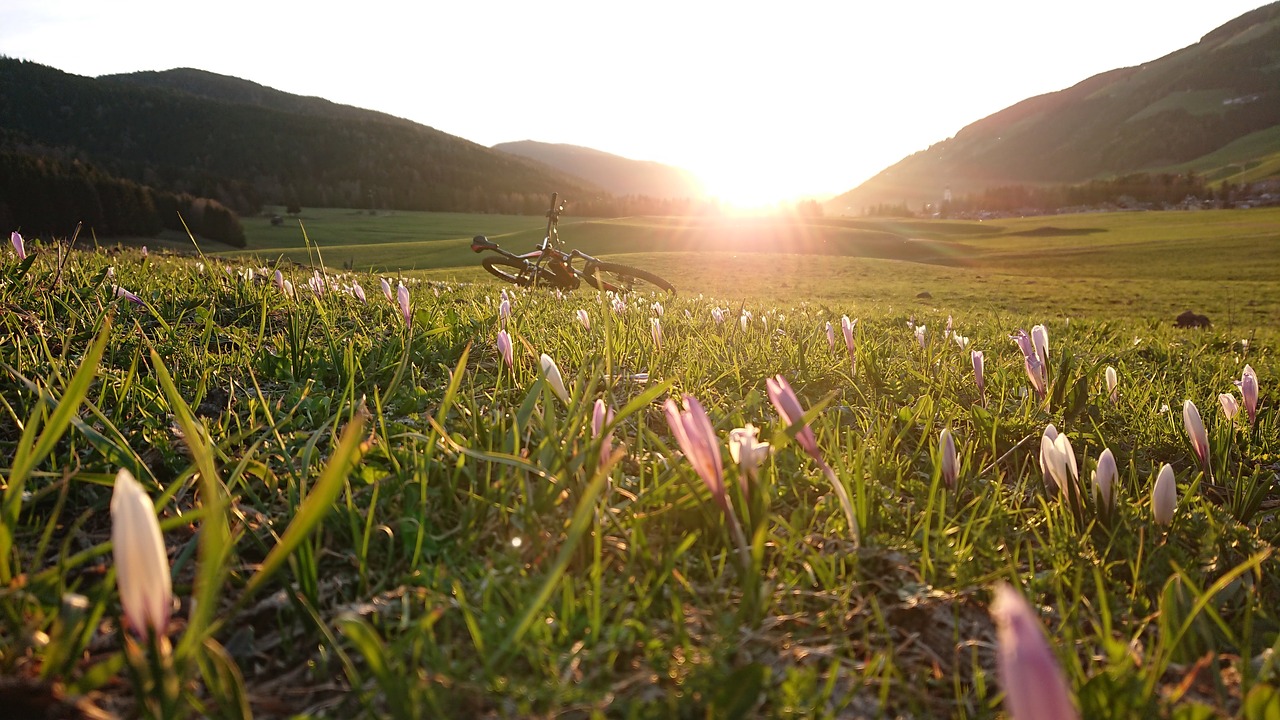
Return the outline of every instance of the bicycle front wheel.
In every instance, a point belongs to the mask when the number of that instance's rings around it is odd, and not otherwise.
[[[530,286],[532,281],[528,274],[529,267],[527,263],[498,256],[491,256],[483,259],[482,264],[485,270],[502,280],[520,286]]]
[[[659,292],[673,294],[677,291],[672,284],[658,276],[647,271],[616,263],[601,262],[587,268],[583,271],[583,278],[591,285],[599,290],[621,293],[636,292],[644,293]]]

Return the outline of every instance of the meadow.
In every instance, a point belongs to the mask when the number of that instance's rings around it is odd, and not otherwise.
[[[88,714],[90,709],[156,717],[1006,717],[1029,682],[1006,658],[1017,635],[991,602],[1011,587],[1034,620],[1022,651],[1046,643],[1080,717],[1272,718],[1280,716],[1280,424],[1275,413],[1280,306],[1280,212],[1094,215],[983,222],[630,218],[560,223],[568,245],[659,272],[677,284],[679,295],[634,297],[508,288],[484,279],[466,243],[479,232],[518,249],[542,238],[536,219],[495,216],[378,216],[335,210],[305,212],[301,228],[247,225],[251,254],[182,256],[131,249],[84,253],[38,239],[0,258],[0,457],[6,458],[0,519],[0,700]],[[128,569],[149,545],[112,522],[124,468],[154,505],[175,609],[154,577]],[[1106,450],[1117,466],[1111,494],[1094,491],[1095,470]],[[1211,329],[1175,330],[1172,317],[1186,308],[1211,315]],[[1026,353],[1009,336],[1040,325],[1045,353]],[[1253,411],[1235,384],[1255,371],[1261,395]],[[1183,415],[1189,399],[1207,430],[1201,441]],[[730,434],[758,465],[734,461]],[[148,614],[130,610],[139,594],[152,600]],[[769,448],[740,442],[749,426]]]

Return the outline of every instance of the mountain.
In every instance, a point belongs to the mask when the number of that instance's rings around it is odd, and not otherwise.
[[[0,149],[51,156],[58,160],[89,162],[112,174],[162,190],[214,198],[242,212],[266,203],[426,210],[544,212],[547,194],[553,190],[583,198],[599,198],[604,192],[579,179],[533,161],[497,151],[400,118],[282,92],[242,80],[189,69],[87,78],[28,61],[0,57]]]
[[[837,213],[857,213],[881,203],[918,205],[941,200],[948,187],[956,197],[1000,185],[1077,183],[1139,172],[1197,171],[1212,180],[1251,181],[1280,173],[1280,5],[1279,1],[1251,11],[1205,35],[1198,43],[1140,66],[1118,69],[1093,76],[1070,88],[1027,99],[959,130],[955,136],[907,157],[856,188],[827,202],[827,209]]]
[[[494,150],[529,158],[585,180],[616,195],[639,195],[657,198],[700,198],[704,193],[702,185],[690,172],[679,168],[650,161],[638,161],[584,147],[564,144],[552,144],[526,140],[493,145]]]

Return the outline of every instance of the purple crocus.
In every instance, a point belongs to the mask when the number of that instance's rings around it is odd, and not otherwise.
[[[726,512],[730,511],[723,478],[723,470],[718,439],[713,426],[700,402],[690,394],[685,394],[680,405],[673,398],[668,398],[664,405],[669,425],[683,453],[710,491],[715,502]]]
[[[411,325],[412,317],[410,303],[410,297],[409,290],[401,282],[397,288],[397,293],[398,303],[402,318],[407,328]]]
[[[1047,369],[1039,354],[1032,338],[1023,330],[1019,329],[1016,334],[1010,336],[1018,345],[1024,356],[1024,364],[1026,373],[1038,397],[1043,399],[1046,393],[1047,383]],[[1045,339],[1045,348],[1047,353],[1047,333]]]
[[[784,422],[789,426],[801,425],[795,436],[797,442],[808,455],[816,461],[831,483],[844,512],[851,533],[857,540],[860,531],[848,492],[829,465],[825,461],[818,447],[813,430],[803,420],[805,412],[793,390],[784,376],[779,374],[772,378],[768,378],[766,382],[768,396]]]
[[[851,366],[856,365],[856,350],[853,333],[853,329],[857,323],[857,319],[850,320],[849,316],[842,316],[841,323],[842,332],[851,362]],[[855,372],[857,367],[854,367]]]
[[[602,434],[603,428],[613,421],[614,412],[603,399],[597,399],[593,407],[592,426],[593,437],[601,438],[600,465],[605,466],[613,452],[612,431]]]
[[[784,422],[789,426],[794,426],[802,422],[805,412],[798,399],[785,377],[779,374],[772,378],[768,378],[766,382],[768,396]],[[826,464],[816,442],[816,438],[813,431],[807,424],[803,424],[796,434],[796,440],[805,452],[818,462]]]
[[[144,304],[144,301],[137,295],[121,286],[113,285],[113,294],[118,298],[122,298],[140,306]]]
[[[1259,391],[1258,378],[1251,365],[1246,364],[1243,370],[1240,385],[1244,406],[1251,425],[1255,424],[1257,416],[1257,410]]]
[[[26,260],[27,256],[24,239],[18,232],[15,231],[11,233],[11,242],[17,255],[20,260]]]
[[[1002,583],[996,587],[991,613],[996,624],[998,645],[997,664],[1000,679],[1005,693],[1004,704],[1011,720],[1078,720],[1079,714],[1075,707],[1063,673],[1042,629],[1036,613],[1019,592],[1009,585]]]
[[[1189,399],[1184,402],[1183,411],[1184,426],[1188,434],[1194,452],[1201,467],[1207,471],[1209,467],[1210,449],[1207,434],[1200,414],[1195,404]]]
[[[971,353],[971,359],[974,373],[975,383],[980,394],[984,394],[985,385],[984,378],[984,355],[982,351],[974,350]]]
[[[502,330],[497,333],[496,340],[496,346],[503,360],[509,367],[513,367],[513,346],[511,338],[506,330]]]

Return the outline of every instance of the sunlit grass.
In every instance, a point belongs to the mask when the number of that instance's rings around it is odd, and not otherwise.
[[[663,303],[661,347],[653,341],[653,297],[628,298],[622,313],[601,293],[510,290],[512,314],[503,324],[497,286],[409,278],[412,324],[380,293],[378,276],[330,274],[318,298],[307,287],[314,268],[285,267],[297,298],[286,297],[265,273],[215,259],[73,253],[61,264],[52,244],[31,243],[32,263],[0,258],[0,453],[6,460],[0,589],[0,672],[55,701],[84,694],[128,716],[142,706],[146,675],[126,653],[110,556],[108,504],[116,471],[127,467],[157,503],[180,603],[173,624],[179,715],[356,716],[996,716],[1002,711],[988,603],[999,580],[1020,589],[1038,612],[1085,718],[1242,713],[1276,699],[1280,596],[1278,459],[1276,327],[1246,311],[1208,331],[1176,331],[1166,322],[1097,316],[1123,285],[993,286],[986,297],[962,276],[912,271],[885,259],[699,254],[638,256],[684,291]],[[724,451],[726,494],[743,537],[678,450],[661,403],[687,393],[700,400],[723,447],[731,430],[753,423],[773,450],[746,489]],[[1048,422],[1069,435],[1085,485],[1104,447],[1118,460],[1115,508],[1067,503],[1048,493],[1039,464],[1039,438]],[[765,381],[779,373],[794,387],[823,458],[849,497],[857,535],[827,475],[776,414]],[[1047,403],[1030,393],[1022,355],[1008,335],[1044,322],[1051,340]],[[1226,420],[1217,404],[1247,363],[1258,372],[1262,397],[1257,425]],[[1213,454],[1212,477],[1198,471],[1179,413],[1186,398],[1201,408]],[[1179,504],[1167,529],[1152,520],[1152,482],[1163,463],[1174,467]],[[942,476],[938,434],[947,427],[959,457],[955,488]],[[611,454],[591,423],[597,399],[614,409]],[[824,334],[845,315],[858,318],[850,351]],[[1243,285],[1202,289],[1207,307],[1227,307]],[[543,353],[562,371],[567,401],[544,380]],[[1081,313],[1052,309],[1076,290],[1094,293]],[[970,348],[985,352],[985,393],[975,387]],[[513,348],[511,366],[502,361],[495,339],[505,326]],[[1117,369],[1118,397],[1110,401],[1103,370]],[[942,336],[949,314],[968,349]],[[370,291],[365,305],[344,289],[355,280]],[[112,284],[137,293],[141,306],[113,295]],[[928,327],[920,344],[909,322]]]

